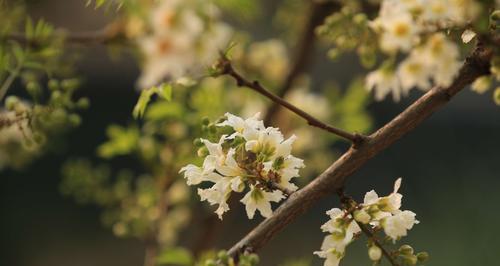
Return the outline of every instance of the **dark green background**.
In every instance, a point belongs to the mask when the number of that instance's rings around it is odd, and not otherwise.
[[[403,176],[403,208],[413,210],[421,222],[406,239],[415,249],[428,251],[432,257],[427,265],[497,265],[500,260],[500,234],[497,227],[500,222],[499,206],[500,182],[500,108],[494,105],[490,96],[480,96],[467,90],[459,93],[450,103],[415,130],[367,164],[348,181],[348,193],[361,200],[365,192],[374,188],[380,194],[390,193],[395,178]],[[69,135],[66,149],[38,160],[27,170],[20,172],[1,172],[0,211],[0,265],[25,266],[103,266],[115,265],[130,266],[142,265],[143,249],[140,241],[116,239],[109,230],[101,226],[98,209],[91,206],[82,207],[59,194],[60,166],[69,157],[94,156],[96,146],[104,140],[104,129],[110,122],[125,124],[131,120],[131,112],[137,96],[133,86],[139,70],[130,56],[114,62],[102,47],[95,46],[83,52],[79,70],[87,78],[80,94],[90,97],[93,106],[83,114],[83,126]],[[291,224],[261,251],[262,265],[276,265],[288,257],[313,257],[312,252],[319,249],[324,235],[318,227],[328,219],[324,211],[337,206],[338,200],[334,196],[326,199]],[[84,9],[82,1],[31,1],[30,11],[36,16],[44,16],[51,22],[77,31],[97,29],[106,23],[106,16],[96,15],[92,9]],[[344,58],[334,63],[322,59],[319,53],[313,72],[318,82],[333,77],[345,84],[358,69],[356,58]],[[228,248],[262,219],[248,222],[241,207],[233,213],[234,220],[222,232],[216,245],[220,248]],[[415,92],[401,103],[389,101],[371,104],[370,110],[375,118],[377,128],[395,116],[422,93]],[[344,265],[369,265],[364,245],[361,241],[348,249]],[[269,31],[256,26],[256,32],[260,39],[273,36]],[[319,259],[314,258],[314,266],[323,264]]]

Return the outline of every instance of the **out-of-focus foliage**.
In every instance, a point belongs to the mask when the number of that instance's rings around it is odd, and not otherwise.
[[[0,169],[8,167],[19,168],[25,165],[44,152],[57,147],[58,138],[67,130],[80,124],[80,118],[77,111],[88,107],[89,103],[87,98],[76,99],[73,95],[80,83],[73,73],[72,66],[73,61],[71,56],[65,56],[63,52],[64,39],[55,35],[53,27],[42,20],[35,22],[28,17],[25,22],[19,19],[25,17],[23,6],[8,4],[2,0],[0,11],[0,22],[3,26],[0,35],[0,86],[0,101],[5,101],[0,111]],[[14,83],[18,78],[24,91],[11,91]],[[11,34],[15,38],[8,38]]]
[[[268,103],[255,93],[237,87],[232,80],[224,78],[204,78],[195,82],[188,80],[177,80],[142,91],[133,114],[139,119],[139,126],[132,124],[125,126],[113,125],[108,128],[107,133],[109,140],[102,144],[97,151],[99,156],[109,160],[118,157],[130,157],[138,159],[144,172],[133,174],[131,180],[142,180],[146,178],[157,185],[153,189],[152,203],[148,207],[157,209],[159,213],[166,213],[165,218],[147,219],[147,215],[139,215],[136,220],[131,218],[130,206],[135,206],[135,213],[148,213],[146,209],[136,210],[142,206],[124,204],[123,202],[132,202],[141,197],[135,181],[130,181],[128,194],[119,199],[115,198],[112,205],[95,200],[85,202],[101,205],[105,209],[103,217],[117,235],[145,238],[154,230],[158,230],[163,238],[174,239],[183,227],[189,224],[183,217],[190,218],[189,204],[184,201],[172,211],[169,203],[165,204],[161,199],[168,197],[168,191],[160,184],[184,182],[178,172],[181,166],[190,162],[201,163],[201,158],[196,156],[197,146],[192,144],[192,140],[200,136],[209,137],[212,128],[207,121],[217,121],[226,111],[246,116],[267,110]],[[344,92],[337,88],[325,87],[327,97],[321,96],[321,92],[311,93],[307,79],[302,79],[306,81],[297,83],[292,93],[288,96],[290,101],[320,118],[362,133],[371,127],[371,119],[364,109],[368,103],[367,94],[357,86],[353,86]],[[228,52],[235,63],[245,74],[257,78],[272,89],[277,88],[290,68],[289,52],[282,41],[275,39],[259,42],[251,42],[246,36],[236,40],[237,44]],[[299,138],[297,144],[299,155],[304,157],[308,172],[301,174],[305,177],[311,177],[322,170],[336,155],[330,148],[338,139],[322,132],[311,133],[305,122],[284,111],[278,114],[279,126],[284,129],[285,137],[295,133]],[[94,167],[87,163],[79,163],[79,167],[74,167],[74,163],[69,163],[64,172],[63,191],[78,198],[78,187],[90,184],[101,187],[87,190],[109,191],[101,194],[111,194],[115,182],[119,182],[118,171],[109,171],[109,176],[105,182],[92,181],[93,175],[84,173],[92,172]],[[174,242],[160,242],[163,247],[170,247]],[[131,11],[123,11],[136,19],[136,13]],[[182,206],[186,213],[174,212]],[[184,222],[161,222],[165,219]],[[335,108],[329,108],[330,101],[335,104]],[[158,209],[161,204],[166,208]],[[67,186],[75,189],[64,189]],[[156,93],[160,97],[153,97]],[[346,114],[349,118],[342,118]],[[168,261],[170,255],[166,255]]]
[[[213,79],[208,67],[222,54],[231,58],[234,67],[246,77],[256,80],[277,94],[292,67],[294,55],[291,51],[304,28],[311,2],[299,0],[288,0],[275,3],[247,0],[83,0],[91,7],[113,10],[113,22],[121,39],[132,46],[141,69],[137,85],[142,91],[130,115],[137,119],[121,125],[111,123],[106,130],[107,140],[96,148],[97,159],[72,159],[63,166],[61,192],[82,204],[95,204],[103,209],[102,220],[118,237],[134,237],[154,246],[158,253],[153,262],[162,265],[235,265],[235,261],[224,252],[209,252],[197,258],[188,248],[179,248],[178,236],[189,226],[196,225],[192,218],[203,219],[212,212],[198,212],[198,198],[178,172],[187,162],[200,165],[207,152],[199,136],[214,142],[221,132],[216,125],[227,111],[246,118],[260,111],[262,119],[271,103],[254,92],[237,86],[231,78],[220,76]],[[422,10],[406,7],[411,1],[381,1],[340,0],[340,11],[329,15],[314,32],[330,47],[328,55],[335,59],[343,54],[356,53],[365,68],[379,67],[368,75],[366,84],[357,78],[345,88],[341,88],[331,81],[313,87],[309,76],[304,74],[296,78],[285,99],[320,120],[351,132],[367,133],[374,123],[366,109],[371,99],[365,87],[376,90],[375,98],[380,100],[391,92],[396,100],[415,87],[427,90],[432,83],[445,86],[451,82],[461,62],[461,57],[481,35],[498,31],[499,12],[494,10],[494,1],[480,1],[483,7],[478,9],[475,1],[452,1],[447,10],[458,10],[463,17],[455,16],[441,24]],[[62,33],[43,20],[33,21],[26,15],[23,6],[0,1],[0,101],[5,101],[0,113],[0,168],[9,167],[20,168],[50,148],[54,148],[64,132],[80,123],[77,111],[89,106],[87,98],[75,99],[74,94],[80,83],[73,71],[73,56],[64,52],[68,45]],[[294,134],[298,137],[294,144],[294,154],[303,159],[307,168],[300,172],[302,185],[326,168],[337,157],[336,144],[342,140],[333,135],[308,126],[305,121],[286,110],[279,110],[271,126],[280,128],[286,138]],[[243,24],[261,18],[262,14],[273,16],[272,25],[279,30],[281,39],[257,37],[233,27],[226,20]],[[487,93],[500,78],[499,47],[494,47],[494,56],[491,63],[491,74],[477,79],[472,86],[477,93]],[[250,266],[259,263],[255,254],[242,254],[237,265]],[[308,260],[285,261],[286,266],[310,266]],[[126,160],[134,170],[116,168],[114,161]],[[494,100],[500,105],[500,87],[493,91]],[[406,250],[402,254],[414,261],[418,256]],[[23,91],[13,91],[15,81],[20,81]],[[371,245],[371,257],[380,257],[379,251]],[[434,16],[448,18],[445,11]],[[97,37],[105,44],[111,44],[102,36]],[[440,1],[427,1],[439,7]],[[460,46],[455,43],[460,39],[465,41]],[[278,8],[263,9],[263,5]],[[393,6],[402,7],[394,12]]]

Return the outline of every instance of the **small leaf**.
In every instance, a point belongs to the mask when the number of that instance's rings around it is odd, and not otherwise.
[[[184,266],[191,265],[193,261],[193,257],[191,253],[187,249],[181,248],[172,248],[162,252],[157,258],[157,263],[161,265],[182,265]]]
[[[156,88],[156,93],[161,97],[168,101],[171,101],[172,97],[172,87],[170,84],[164,83],[157,87]]]
[[[149,102],[153,93],[154,93],[154,88],[150,88],[152,89],[147,89],[142,91],[137,103],[134,108],[133,113],[134,118],[140,118],[144,115],[147,105]]]
[[[34,36],[34,28],[33,23],[30,17],[28,17],[26,21],[25,28],[25,32],[27,39],[32,39]]]
[[[169,118],[181,118],[183,114],[183,109],[182,105],[176,102],[168,102],[162,101],[150,105],[148,109],[145,114],[145,118],[148,120],[163,120]]]

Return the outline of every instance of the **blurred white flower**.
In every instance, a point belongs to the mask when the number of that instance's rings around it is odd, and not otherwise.
[[[264,77],[272,81],[278,81],[283,78],[288,70],[289,64],[289,58],[285,44],[281,40],[275,39],[254,43],[250,45],[247,57],[248,65],[252,68],[259,71]]]
[[[369,91],[374,91],[375,99],[379,101],[385,98],[388,94],[392,92],[393,97],[394,101],[399,101],[401,97],[401,86],[397,76],[394,71],[387,69],[380,69],[376,70],[369,73],[366,78],[366,86]]]
[[[139,38],[137,42],[144,57],[142,73],[138,81],[138,87],[143,88],[149,88],[165,80],[174,82],[189,75],[197,75],[217,58],[219,50],[226,47],[232,32],[229,26],[219,20],[216,15],[209,16],[205,14],[213,14],[216,9],[212,3],[201,4],[198,2],[174,0],[176,1],[162,1],[155,5],[151,11],[151,24],[152,32]]]

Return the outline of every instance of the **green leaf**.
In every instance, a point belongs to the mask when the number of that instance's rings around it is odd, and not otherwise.
[[[193,257],[190,251],[186,249],[182,248],[172,248],[162,252],[157,258],[157,263],[161,265],[191,265],[193,262]]]
[[[29,16],[26,21],[25,28],[25,32],[27,39],[32,39],[34,36],[34,28],[32,19]]]
[[[168,101],[171,101],[172,97],[172,87],[170,84],[164,83],[157,87],[156,88],[156,93],[163,98]]]
[[[174,102],[167,102],[161,101],[163,102],[158,102],[150,105],[144,117],[148,120],[161,120],[169,118],[181,118],[183,114],[183,108],[181,104]]]
[[[96,3],[95,8],[99,8],[100,7],[106,3],[106,0],[96,0]]]
[[[122,127],[118,125],[112,125],[107,128],[106,133],[109,139],[108,141],[100,145],[97,150],[98,155],[103,158],[108,159],[117,156],[130,154],[132,152],[137,149],[140,136],[139,128],[133,127]]]
[[[133,115],[136,119],[139,118],[143,117],[148,104],[150,101],[152,96],[155,94],[168,101],[171,101],[172,97],[172,87],[170,84],[164,83],[157,87],[153,87],[142,91],[137,103],[133,111]]]
[[[147,105],[149,102],[154,92],[155,91],[151,89],[147,89],[142,91],[137,103],[134,108],[133,113],[134,118],[140,118],[144,115]]]

